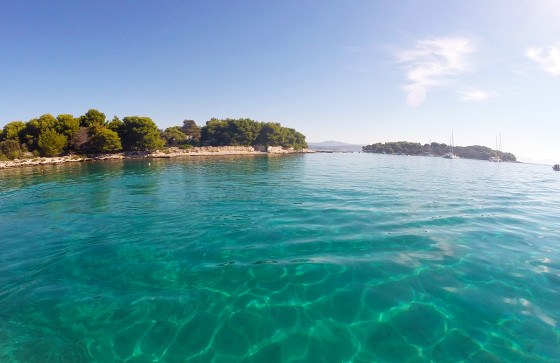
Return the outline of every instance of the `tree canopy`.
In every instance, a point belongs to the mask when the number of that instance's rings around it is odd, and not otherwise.
[[[77,132],[80,126],[80,119],[76,118],[69,114],[62,114],[57,116],[57,121],[56,128],[57,132],[65,135],[70,138]]]
[[[20,144],[17,140],[9,139],[5,139],[7,140],[0,141],[0,160],[9,159],[13,159],[21,157],[24,151],[21,147]]]
[[[188,139],[194,141],[192,142],[197,142],[200,140],[201,134],[201,128],[192,120],[184,120],[183,122],[183,126],[181,127],[181,131],[186,135]]]
[[[106,120],[105,114],[95,109],[90,109],[86,114],[80,117],[80,126],[87,127],[89,127],[96,123],[100,125],[105,126]]]
[[[154,150],[163,146],[164,142],[160,139],[160,134],[155,123],[148,117],[131,116],[123,118],[124,125],[122,139],[123,145],[126,150]]]
[[[177,146],[182,142],[186,140],[187,140],[188,136],[182,132],[182,128],[178,126],[173,126],[175,127],[170,127],[161,132],[161,135],[165,142],[167,146]]]
[[[50,114],[44,114],[27,122],[19,121],[8,122],[0,131],[1,156],[5,158],[20,157],[31,151],[34,155],[49,156],[70,152],[85,153],[100,153],[122,151],[147,151],[159,149],[165,146],[175,147],[187,144],[194,146],[200,145],[219,146],[258,146],[256,145],[291,147],[297,149],[306,148],[305,136],[294,129],[283,127],[278,123],[257,122],[250,119],[221,119],[212,118],[201,128],[192,120],[185,119],[182,126],[172,126],[160,131],[150,117],[128,116],[121,120],[116,116],[108,123],[105,114],[95,109],[89,109],[83,116],[75,117],[70,114],[60,114],[55,117]]]
[[[68,141],[66,137],[62,134],[57,133],[54,129],[48,127],[39,137],[38,144],[39,150],[43,156],[53,156],[61,153],[67,144]]]
[[[4,140],[8,139],[13,140],[19,140],[19,135],[22,130],[26,127],[25,123],[21,121],[14,121],[9,123],[4,126],[3,131],[0,135],[0,140]]]
[[[90,130],[91,146],[91,150],[95,153],[102,153],[115,152],[121,150],[122,148],[121,140],[116,132],[112,130],[98,126],[97,127],[93,126]]]
[[[250,119],[228,119],[222,120],[211,118],[201,130],[201,137],[200,141],[202,145],[221,146],[229,145],[244,146],[254,146],[258,145],[269,146],[293,147],[295,149],[300,149],[308,147],[304,135],[291,128],[282,127],[279,123],[273,123],[257,122]]]

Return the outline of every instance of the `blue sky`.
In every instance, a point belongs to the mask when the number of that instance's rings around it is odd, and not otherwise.
[[[44,113],[82,115],[91,107],[104,112],[108,118],[134,115],[149,116],[162,128],[182,124],[183,119],[192,119],[202,126],[209,118],[246,117],[259,121],[279,122],[304,133],[309,141],[335,140],[363,144],[388,141],[448,142],[452,131],[456,145],[483,145],[494,147],[497,133],[502,135],[503,150],[515,153],[520,159],[560,161],[560,99],[560,2],[555,0],[479,1],[306,1],[167,1],[49,1],[1,0],[0,9],[0,126],[15,120],[27,121]]]

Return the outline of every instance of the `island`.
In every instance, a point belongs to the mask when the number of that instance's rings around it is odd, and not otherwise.
[[[50,114],[45,114],[28,122],[18,121],[9,122],[0,131],[0,168],[29,165],[39,165],[75,161],[144,157],[166,157],[192,155],[200,155],[276,153],[309,152],[304,135],[292,128],[283,127],[279,123],[259,122],[247,118],[237,119],[223,119],[211,118],[202,128],[192,120],[184,120],[182,125],[159,129],[151,117],[127,116],[121,120],[116,116],[110,121],[106,120],[105,114],[95,109],[91,109],[79,118],[69,114],[62,114],[55,117]]]
[[[366,145],[362,147],[362,152],[369,153],[392,154],[417,155],[430,156],[443,156],[451,151],[458,157],[467,159],[488,160],[496,158],[492,160],[498,160],[506,162],[517,162],[516,156],[511,153],[498,150],[494,150],[488,147],[478,145],[461,147],[463,146],[451,146],[444,143],[439,143],[433,142],[429,144],[424,144],[413,142],[400,141],[396,142],[389,142]]]

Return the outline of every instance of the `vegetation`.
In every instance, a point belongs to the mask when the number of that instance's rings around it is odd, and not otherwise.
[[[0,160],[5,160],[9,159],[10,160],[22,157],[24,151],[21,147],[19,142],[15,140],[8,139],[0,142]]]
[[[97,124],[93,124],[93,126],[89,128],[88,133],[90,146],[90,150],[94,153],[104,153],[115,152],[121,150],[122,148],[121,140],[117,132],[110,129],[105,128]]]
[[[99,112],[99,111],[94,109],[90,109],[87,113],[79,118],[80,122],[80,126],[85,127],[90,127],[94,125],[95,124],[97,124],[101,126],[105,126],[106,122],[106,118],[104,113]]]
[[[48,128],[39,135],[38,145],[39,149],[41,155],[46,156],[53,156],[62,153],[67,144],[67,138],[62,134],[57,133],[54,129]]]
[[[160,134],[155,123],[148,117],[131,116],[123,118],[124,125],[121,136],[123,147],[127,150],[155,150],[164,146],[164,142],[161,138]]]
[[[200,143],[204,145],[217,146],[233,145],[236,146],[254,146],[258,145],[269,146],[273,146],[292,147],[297,150],[307,148],[307,144],[305,140],[305,136],[294,129],[282,127],[280,124],[276,123],[257,122],[249,119],[230,119],[220,120],[213,118],[201,129],[201,134]]]
[[[201,128],[198,126],[196,124],[193,120],[184,120],[183,123],[181,130],[187,137],[187,139],[192,140],[192,142],[197,143],[199,142],[201,135]]]
[[[258,122],[248,119],[229,119],[221,120],[213,118],[200,128],[193,120],[184,120],[182,126],[173,126],[161,131],[149,117],[131,116],[120,119],[116,116],[108,122],[104,113],[91,108],[83,115],[78,117],[68,114],[61,114],[56,117],[50,114],[44,114],[27,122],[15,121],[6,124],[0,131],[0,159],[4,160],[17,158],[39,156],[51,156],[70,153],[87,154],[109,153],[120,151],[141,151],[164,150],[168,147],[178,147],[185,149],[197,146],[254,146],[258,145],[292,147],[296,149],[306,148],[305,136],[293,129],[283,127],[277,123]]]
[[[78,118],[74,118],[72,115],[66,114],[62,114],[57,116],[56,132],[63,134],[69,139],[79,130],[80,126],[80,121]]]
[[[8,139],[11,140],[18,140],[20,132],[26,127],[25,123],[21,121],[16,121],[6,124],[3,129],[3,133],[0,136],[4,140]]]
[[[368,153],[402,154],[411,155],[427,155],[442,156],[451,151],[451,147],[443,143],[432,142],[431,144],[424,144],[402,141],[396,142],[379,143],[363,146],[361,151]],[[461,147],[459,146],[453,147],[453,153],[461,158],[472,159],[487,160],[491,157],[499,157],[502,161],[516,162],[516,156],[510,153],[506,153],[483,146],[476,145],[472,146]]]
[[[175,127],[170,127],[165,130],[165,131],[161,133],[162,137],[167,145],[170,146],[178,146],[183,142],[187,140],[188,136],[184,133],[182,132],[182,128],[178,126],[173,126]]]

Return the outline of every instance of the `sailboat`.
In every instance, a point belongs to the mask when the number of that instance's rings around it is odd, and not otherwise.
[[[453,153],[453,134],[452,132],[451,139],[450,152],[449,152],[442,156],[445,158],[452,159],[458,159],[459,157]]]
[[[501,141],[501,133],[500,135],[500,139],[499,148],[498,145],[498,137],[496,134],[496,150],[500,150],[499,151],[500,156],[502,154]],[[501,158],[498,156],[493,156],[489,158],[490,163],[491,162],[502,162]]]

